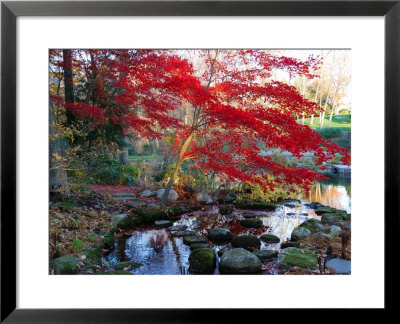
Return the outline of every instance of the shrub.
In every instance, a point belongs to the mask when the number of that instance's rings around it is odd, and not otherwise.
[[[321,128],[323,129],[318,129],[317,131],[324,139],[328,139],[337,138],[342,136],[343,132],[340,128]]]

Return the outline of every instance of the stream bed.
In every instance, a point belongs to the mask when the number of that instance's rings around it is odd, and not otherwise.
[[[351,212],[351,188],[345,184],[317,183],[311,191],[309,197],[299,200],[287,201],[280,203],[275,211],[270,212],[264,211],[236,210],[232,213],[225,215],[220,215],[218,206],[207,206],[204,210],[192,212],[183,215],[173,223],[173,226],[179,226],[198,235],[206,237],[209,230],[215,227],[227,227],[234,235],[240,233],[250,233],[258,236],[263,233],[273,234],[281,239],[279,243],[262,243],[260,250],[266,249],[279,251],[281,243],[289,240],[293,229],[310,218],[321,219],[314,211],[305,204],[312,202],[320,202],[325,205]],[[190,247],[183,243],[183,236],[174,236],[165,228],[159,229],[143,229],[134,231],[130,237],[117,240],[115,248],[104,260],[113,267],[120,261],[134,261],[143,265],[129,271],[135,274],[170,274],[174,275],[189,274],[189,256],[191,252]],[[263,227],[258,229],[248,228],[238,225],[246,213],[252,214],[263,221]],[[276,274],[278,270],[278,265],[276,261],[271,261],[263,265],[263,274]],[[230,243],[219,245],[208,242],[217,254],[217,265],[214,275],[219,273],[218,267],[219,261],[218,251],[221,249],[230,248]]]

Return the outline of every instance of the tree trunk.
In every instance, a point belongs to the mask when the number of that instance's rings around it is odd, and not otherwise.
[[[72,51],[69,49],[64,49],[63,52],[63,68],[64,80],[65,96],[66,110],[67,124],[70,125],[74,120],[74,116],[71,109],[68,106],[68,104],[72,104],[74,101],[73,85],[72,62]]]
[[[192,139],[193,135],[192,132],[186,139],[182,147],[176,162],[176,166],[174,171],[170,178],[170,179],[165,189],[164,193],[162,197],[161,202],[162,205],[166,205],[168,198],[169,193],[172,188],[173,184],[180,169],[181,165],[183,161],[183,157]]]
[[[119,154],[119,161],[121,165],[127,165],[128,163],[128,137],[125,135],[124,134],[123,140],[124,144],[123,147],[120,147],[120,150],[123,151],[123,152]]]
[[[315,115],[311,115],[310,126],[313,126],[314,116]]]
[[[49,143],[49,188],[50,200],[56,200],[62,195],[69,195],[69,190],[66,171],[62,167],[59,162],[55,156],[61,157],[62,153],[60,141],[57,137],[57,133],[54,116],[52,103],[50,101],[49,106],[49,136],[50,134]]]
[[[336,102],[335,105],[332,107],[329,119],[328,127],[331,127],[332,119],[334,110],[336,109]]]

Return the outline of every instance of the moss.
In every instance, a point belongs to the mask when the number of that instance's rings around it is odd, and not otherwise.
[[[292,242],[285,242],[281,244],[281,248],[284,249],[288,247],[298,247],[300,246],[300,242],[296,241]]]
[[[261,240],[267,243],[278,243],[280,242],[280,238],[274,235],[268,234],[262,234],[260,237]]]
[[[87,259],[94,262],[101,262],[102,254],[102,247],[100,246],[92,250],[83,252]]]
[[[318,230],[323,229],[323,225],[322,224],[319,220],[312,218],[311,218],[299,225],[301,227],[303,227],[308,229],[312,232],[314,233],[315,232]]]
[[[53,263],[54,269],[54,273],[57,275],[62,275],[75,274],[77,271],[77,263],[82,260],[78,258],[70,256],[63,256],[56,259],[54,259]]]
[[[137,262],[126,261],[124,262],[119,262],[116,266],[116,270],[123,270],[125,268],[130,266],[132,268],[138,268],[143,265]]]
[[[96,265],[92,264],[87,264],[83,266],[80,268],[85,269],[90,269],[95,270],[97,269]]]
[[[261,243],[260,239],[253,235],[249,234],[245,233],[247,234],[239,234],[234,236],[232,240],[232,246],[235,247],[240,247],[246,249],[259,248],[261,244]]]
[[[190,266],[189,271],[194,274],[210,274],[214,272],[216,265],[216,257],[215,253],[212,249],[208,248],[199,248],[201,249],[196,249],[190,254],[189,259]]]
[[[305,228],[309,230],[309,231],[313,233],[316,232],[316,229],[310,226],[304,225],[302,226],[301,224],[300,226]]]
[[[114,247],[115,239],[113,234],[111,233],[107,233],[104,235],[103,242],[104,247],[108,248],[112,248]]]
[[[315,252],[310,250],[302,249],[292,247],[288,247],[290,248],[283,249],[279,255],[279,259],[280,265],[284,268],[295,266],[306,268],[315,268],[318,262],[318,258]]]

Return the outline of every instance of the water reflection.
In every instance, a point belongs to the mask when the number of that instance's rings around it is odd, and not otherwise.
[[[349,213],[351,213],[351,187],[349,183],[345,184],[337,185],[329,183],[323,183],[317,182],[313,187],[308,198],[308,202],[319,202],[325,205],[342,210],[345,210]]]

